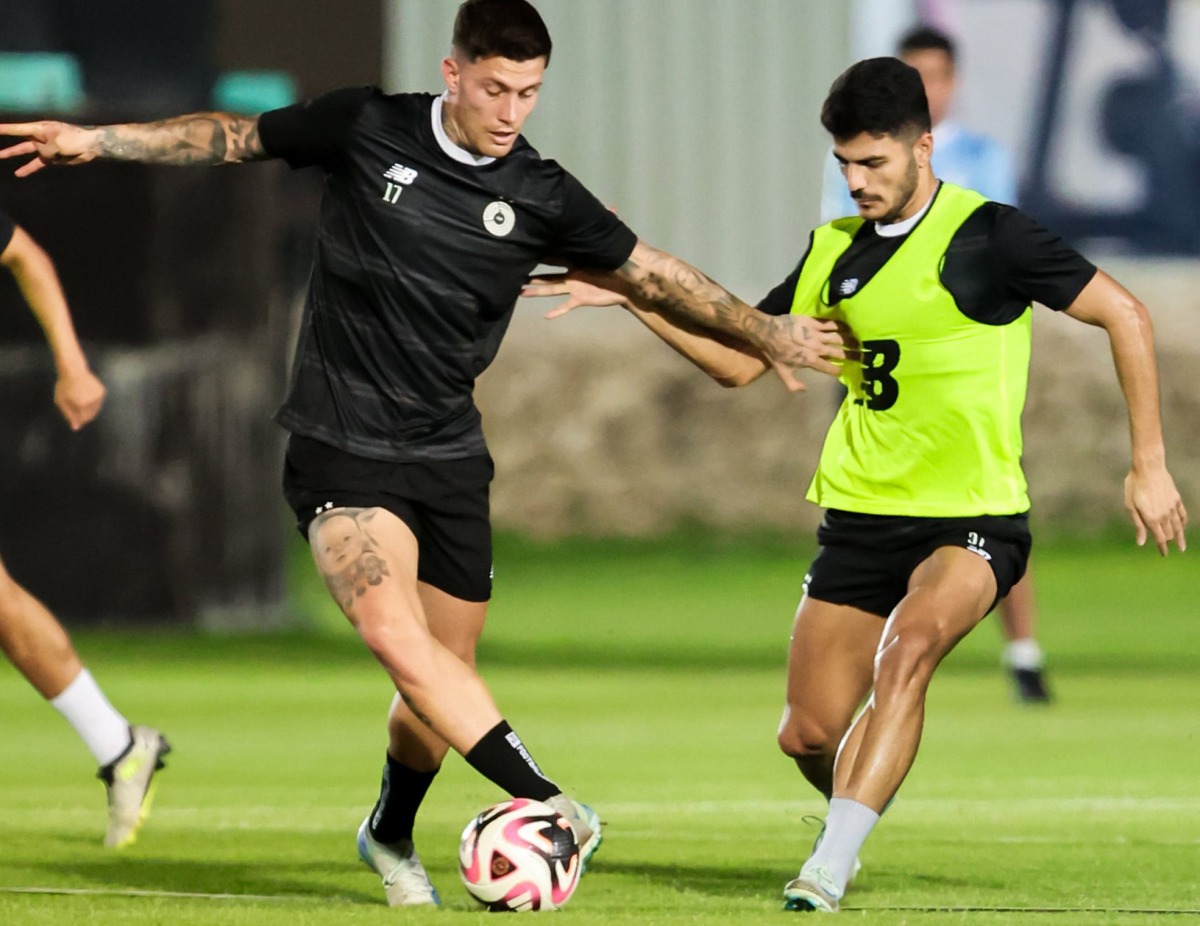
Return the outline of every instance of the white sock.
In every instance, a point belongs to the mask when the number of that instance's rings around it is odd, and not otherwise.
[[[830,802],[823,836],[817,849],[801,869],[801,877],[806,877],[811,870],[820,867],[826,868],[837,887],[839,899],[853,871],[854,863],[864,842],[881,816],[865,805],[853,800],[844,798],[833,798]]]
[[[1013,669],[1039,670],[1044,662],[1044,655],[1039,645],[1035,639],[1031,637],[1009,642],[1005,648],[1003,659],[1005,664]]]
[[[131,740],[128,721],[111,705],[85,667],[59,695],[49,701],[57,709],[80,736],[101,767],[111,764],[129,745]]]

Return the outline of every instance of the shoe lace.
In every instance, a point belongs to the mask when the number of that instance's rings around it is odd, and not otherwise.
[[[820,843],[825,833],[825,819],[819,816],[810,814],[801,817],[801,822],[809,826],[819,828],[812,846],[811,852],[815,852]]]

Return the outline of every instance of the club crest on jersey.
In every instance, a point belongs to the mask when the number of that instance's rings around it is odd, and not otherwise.
[[[483,220],[484,228],[492,235],[498,237],[505,237],[515,228],[515,212],[508,203],[501,201],[494,201],[485,208],[483,214]]]
[[[388,181],[382,198],[387,202],[393,204],[397,202],[405,186],[411,185],[418,176],[418,171],[395,162],[382,176]]]

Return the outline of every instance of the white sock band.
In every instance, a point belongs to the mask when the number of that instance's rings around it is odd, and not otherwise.
[[[59,695],[49,701],[76,731],[101,767],[106,766],[117,758],[130,744],[129,723],[109,702],[88,671],[85,667]]]
[[[1044,655],[1037,641],[1033,638],[1025,638],[1010,642],[1006,647],[1004,653],[1004,661],[1010,668],[1036,670],[1042,667],[1044,660]]]
[[[853,871],[855,861],[864,842],[879,819],[880,815],[865,805],[850,799],[834,797],[830,802],[823,836],[816,850],[801,870],[801,877],[811,870],[820,867],[826,868],[837,886],[840,898]]]

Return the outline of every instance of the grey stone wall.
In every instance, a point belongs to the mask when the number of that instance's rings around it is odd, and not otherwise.
[[[770,375],[744,389],[724,390],[683,360],[622,311],[609,309],[580,310],[552,323],[541,319],[546,303],[521,304],[508,339],[493,367],[480,380],[478,394],[497,470],[492,502],[497,526],[549,537],[576,534],[655,535],[687,521],[738,531],[763,528],[812,531],[820,513],[803,498],[835,403],[833,382],[812,373],[807,393],[792,396]],[[1026,463],[1037,526],[1045,532],[1086,533],[1123,520],[1122,481],[1128,469],[1128,424],[1104,332],[1038,307],[1035,319],[1034,358],[1025,421]],[[1107,269],[1149,305],[1156,326],[1169,462],[1186,500],[1200,512],[1200,401],[1191,383],[1200,361],[1200,265],[1185,262],[1117,263]]]

